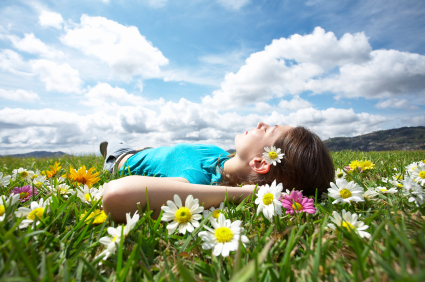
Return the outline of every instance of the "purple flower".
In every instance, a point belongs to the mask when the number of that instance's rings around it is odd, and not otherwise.
[[[14,187],[13,191],[11,191],[11,194],[20,194],[20,201],[23,202],[30,200],[33,194],[33,190],[31,186],[29,185],[25,185],[27,186],[19,187]],[[36,187],[34,187],[34,195],[37,195],[38,193]]]
[[[292,191],[290,195],[282,196],[278,200],[282,202],[282,206],[286,209],[286,214],[292,214],[298,210],[298,212],[304,212],[312,214],[316,212],[316,208],[314,206],[314,200],[306,197],[302,195],[302,192],[296,191]]]

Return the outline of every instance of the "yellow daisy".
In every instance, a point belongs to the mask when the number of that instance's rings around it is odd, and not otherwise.
[[[87,185],[90,189],[93,184],[97,183],[100,179],[99,177],[96,177],[101,173],[99,172],[93,174],[91,173],[95,170],[94,166],[87,171],[85,166],[83,165],[80,169],[76,170],[74,168],[70,167],[70,175],[68,175],[68,177],[71,181],[76,182],[77,182],[83,185]]]

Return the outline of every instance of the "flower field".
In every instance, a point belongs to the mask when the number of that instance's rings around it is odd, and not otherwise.
[[[308,198],[299,191],[283,190],[280,183],[257,187],[255,194],[241,202],[226,198],[219,207],[205,207],[191,196],[183,200],[177,195],[163,206],[159,219],[152,219],[149,204],[133,215],[128,214],[126,224],[116,224],[102,210],[103,184],[113,179],[109,173],[102,171],[103,158],[94,156],[65,156],[59,159],[0,158],[0,281],[7,281],[224,281],[425,281],[425,151],[357,152],[343,151],[332,154],[337,171],[335,181],[331,183],[327,194]]]

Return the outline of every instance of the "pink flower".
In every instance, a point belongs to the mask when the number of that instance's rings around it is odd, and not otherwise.
[[[346,166],[346,168],[345,168],[347,172],[350,172],[351,171],[351,167],[350,166]]]
[[[30,200],[33,194],[33,190],[31,186],[29,185],[25,185],[27,186],[19,187],[15,187],[11,193],[12,194],[20,194],[20,201],[23,202]],[[34,195],[37,195],[38,193],[36,187],[34,187]]]
[[[316,212],[316,208],[314,206],[314,200],[303,196],[302,192],[294,191],[292,191],[290,195],[282,196],[278,199],[282,202],[282,206],[286,209],[286,214],[292,214],[298,210],[298,212],[304,212],[312,214]]]

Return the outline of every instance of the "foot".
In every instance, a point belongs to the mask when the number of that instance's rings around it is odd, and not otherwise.
[[[107,154],[107,150],[108,142],[104,141],[100,143],[100,151],[104,159],[106,158]]]

